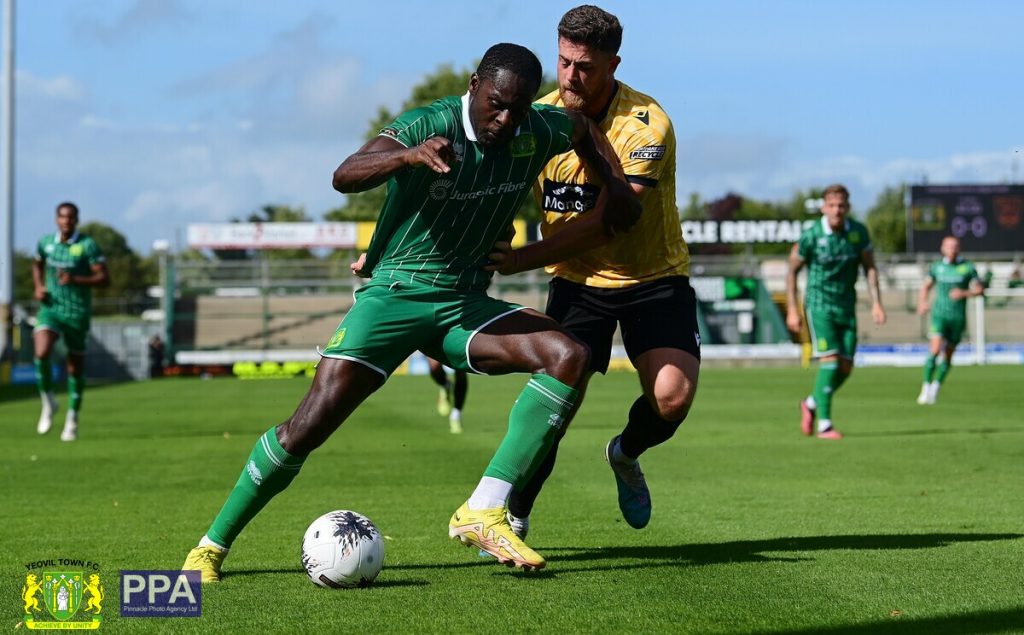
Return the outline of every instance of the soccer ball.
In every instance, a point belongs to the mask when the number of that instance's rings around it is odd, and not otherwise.
[[[377,528],[367,517],[353,511],[339,510],[330,512],[314,520],[304,534],[302,545],[302,562],[312,582],[319,586],[327,588],[342,588],[365,587],[372,583],[381,570],[385,552],[383,539]]]

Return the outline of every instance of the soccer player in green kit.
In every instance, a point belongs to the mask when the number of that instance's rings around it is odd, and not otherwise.
[[[62,202],[56,208],[57,233],[45,235],[39,240],[33,267],[34,296],[41,304],[33,334],[35,374],[42,401],[42,411],[37,426],[38,434],[46,434],[52,426],[52,419],[59,407],[53,392],[51,353],[57,338],[63,337],[68,352],[67,367],[69,401],[61,441],[75,441],[78,433],[78,414],[81,407],[85,385],[85,354],[92,309],[92,288],[108,285],[109,276],[104,257],[96,243],[90,237],[78,234],[79,210],[73,202]]]
[[[881,300],[878,275],[868,231],[863,224],[848,218],[850,210],[848,189],[837,183],[824,189],[821,221],[806,229],[791,250],[787,280],[787,328],[798,334],[802,327],[797,288],[797,274],[806,265],[808,269],[805,311],[815,357],[819,360],[819,368],[812,395],[800,401],[802,433],[808,436],[814,434],[814,421],[818,417],[817,438],[841,440],[842,434],[832,426],[831,409],[834,392],[840,388],[852,371],[857,341],[856,298],[855,286],[859,269],[863,267],[868,283],[873,321],[879,325],[884,324],[886,316]]]
[[[352,265],[354,273],[371,278],[356,294],[357,300],[323,350],[312,385],[294,415],[259,438],[233,491],[198,546],[190,552],[182,569],[201,571],[204,583],[219,580],[222,563],[235,537],[272,497],[287,487],[306,459],[416,349],[454,369],[487,374],[526,372],[532,375],[510,411],[508,431],[471,497],[450,517],[449,536],[493,554],[500,562],[526,569],[541,569],[546,561],[513,533],[504,510],[513,487],[528,479],[549,448],[575,403],[588,360],[588,350],[546,315],[486,296],[492,274],[484,270],[492,245],[507,233],[534,180],[550,158],[573,148],[610,190],[606,205],[600,211],[610,232],[625,230],[637,221],[641,209],[609,144],[596,126],[584,117],[554,107],[531,104],[543,78],[539,60],[523,46],[499,43],[486,51],[464,97],[448,97],[403,114],[335,170],[333,184],[341,192],[364,191],[388,181],[388,194],[367,253]]]
[[[960,341],[966,325],[966,310],[967,298],[984,295],[984,286],[973,263],[960,257],[960,242],[955,236],[946,236],[939,247],[942,259],[932,264],[919,295],[917,313],[922,316],[931,311],[929,335],[930,351],[925,363],[922,387],[916,403],[924,405],[935,404],[939,389],[949,372],[954,352]],[[934,301],[929,304],[929,295],[933,287],[936,292]],[[943,356],[941,362],[936,365],[940,352]]]

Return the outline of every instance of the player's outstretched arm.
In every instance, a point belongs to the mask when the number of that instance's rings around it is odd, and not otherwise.
[[[788,260],[789,266],[786,278],[786,290],[787,310],[786,323],[787,327],[792,333],[796,334],[800,333],[802,326],[802,319],[799,308],[797,281],[798,274],[805,264],[804,260],[799,253],[799,243],[793,245]]]
[[[608,199],[607,193],[603,188],[595,206],[594,210],[581,216],[555,235],[517,249],[512,249],[510,241],[500,241],[495,243],[489,256],[490,264],[484,268],[488,271],[494,271],[507,275],[530,270],[565,261],[609,242],[613,238],[607,231],[601,212]]]
[[[431,137],[419,145],[408,148],[396,140],[386,136],[378,136],[368,142],[355,153],[344,160],[334,172],[332,181],[334,189],[343,193],[360,192],[371,189],[383,183],[399,171],[411,167],[426,166],[438,173],[448,173],[455,156],[449,139],[442,137]]]
[[[588,167],[596,172],[603,182],[602,193],[606,190],[608,197],[603,209],[594,209],[599,212],[607,233],[612,234],[621,231],[628,231],[639,219],[643,206],[628,182],[617,154],[615,150],[599,127],[588,117],[576,111],[566,111],[573,124],[573,148]]]

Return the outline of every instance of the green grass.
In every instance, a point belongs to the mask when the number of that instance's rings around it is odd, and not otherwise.
[[[34,434],[39,400],[30,390],[3,389],[0,414],[4,443],[0,497],[0,604],[6,629],[21,621],[20,590],[29,561],[63,556],[99,561],[106,590],[103,631],[116,632],[614,632],[773,633],[1024,633],[1024,367],[955,368],[935,407],[916,406],[919,376],[917,369],[860,369],[837,396],[834,418],[847,438],[839,442],[804,438],[796,427],[796,400],[810,389],[814,373],[797,369],[705,370],[692,414],[676,437],[643,457],[654,500],[653,522],[642,532],[627,527],[616,508],[613,479],[601,455],[638,390],[636,376],[625,372],[597,378],[560,452],[559,464],[534,512],[529,543],[548,558],[548,569],[533,575],[504,569],[447,539],[447,519],[473,488],[503,433],[508,409],[524,382],[522,377],[472,378],[463,436],[449,435],[446,421],[434,414],[435,388],[426,377],[396,377],[312,456],[293,485],[254,520],[234,545],[222,584],[205,587],[200,619],[120,619],[118,570],[177,568],[220,508],[258,434],[288,416],[306,388],[306,380],[170,380],[91,388],[87,394],[79,442],[68,444]],[[388,537],[385,567],[373,588],[330,592],[310,585],[299,561],[299,544],[306,525],[321,513],[343,507],[367,514]]]

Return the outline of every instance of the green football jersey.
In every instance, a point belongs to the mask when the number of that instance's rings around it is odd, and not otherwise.
[[[571,148],[572,123],[563,109],[534,103],[526,119],[506,146],[484,149],[477,141],[468,117],[468,95],[443,98],[428,106],[406,112],[379,133],[411,148],[436,135],[449,139],[456,158],[447,174],[439,174],[425,166],[402,170],[388,181],[386,199],[368,249],[364,271],[372,271],[373,281],[400,281],[450,289],[473,290],[486,289],[493,274],[482,269],[493,244],[507,234],[515,213],[530,194],[532,185],[549,159]]]
[[[798,242],[798,253],[808,266],[808,277],[806,291],[806,306],[810,311],[852,314],[855,310],[856,296],[855,287],[861,262],[862,253],[872,249],[867,227],[849,218],[842,230],[834,231],[828,226],[826,217],[822,217],[821,221],[804,230]]]
[[[77,232],[65,242],[61,242],[59,233],[44,236],[38,241],[36,259],[43,262],[45,266],[45,284],[49,297],[44,303],[44,307],[69,320],[88,320],[91,315],[92,297],[92,287],[75,284],[59,285],[58,273],[65,270],[72,276],[91,276],[93,265],[106,261],[94,240]]]
[[[931,307],[932,317],[940,319],[966,319],[966,298],[955,300],[949,296],[952,289],[968,290],[974,280],[980,284],[980,278],[972,262],[958,258],[953,263],[943,259],[932,264],[929,270],[928,277],[935,282],[935,297]]]

